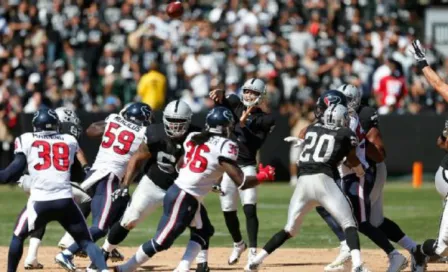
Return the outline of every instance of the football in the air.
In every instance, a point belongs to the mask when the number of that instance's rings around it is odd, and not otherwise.
[[[168,4],[166,11],[170,18],[177,18],[181,17],[184,11],[182,3],[180,1],[176,1]]]

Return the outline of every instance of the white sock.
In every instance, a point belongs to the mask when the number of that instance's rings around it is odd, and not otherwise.
[[[359,249],[354,249],[350,251],[352,259],[352,265],[353,267],[357,267],[361,265],[362,265],[361,254]]]
[[[393,251],[388,254],[388,256],[389,258],[396,254],[400,254],[399,253],[395,248]]]
[[[412,250],[418,245],[412,239],[405,235],[402,239],[398,241],[398,244],[410,252],[412,252]]]
[[[257,252],[257,248],[249,248],[249,252],[252,253],[256,253]]]
[[[189,270],[192,262],[196,257],[201,250],[201,245],[198,243],[194,241],[190,240],[188,243],[181,261],[177,267],[181,270]]]
[[[67,256],[73,256],[73,254],[70,250],[66,249],[62,252],[62,253]]]
[[[340,242],[340,246],[343,247],[348,247],[346,240],[344,240]]]
[[[266,257],[270,255],[263,249],[252,259],[252,262],[257,264],[261,264]]]
[[[110,244],[108,240],[106,239],[108,238],[106,238],[102,247],[102,249],[106,250],[105,251],[110,253],[112,250],[116,248],[116,245],[114,245]]]
[[[41,241],[40,239],[36,238],[30,238],[29,242],[28,255],[27,255],[25,263],[31,263],[37,260],[37,254]]]
[[[58,244],[62,244],[66,246],[68,246],[74,243],[75,242],[74,240],[70,234],[66,232],[59,242]]]
[[[196,263],[203,263],[208,262],[208,250],[201,250],[196,258]]]
[[[140,266],[150,259],[151,258],[147,256],[143,250],[142,246],[140,246],[137,251],[135,255],[125,263],[124,264],[119,266],[119,270],[122,271],[134,271]]]

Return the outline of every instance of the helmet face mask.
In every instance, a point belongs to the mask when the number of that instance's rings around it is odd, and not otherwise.
[[[170,137],[175,138],[184,136],[188,130],[191,122],[192,112],[189,106],[184,101],[176,100],[169,103],[165,108],[163,114],[163,119],[164,127],[166,134]]]

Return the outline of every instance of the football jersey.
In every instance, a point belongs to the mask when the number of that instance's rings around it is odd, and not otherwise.
[[[251,113],[247,119],[244,127],[241,126],[239,122],[236,123],[232,137],[238,144],[239,148],[238,164],[242,166],[251,165],[256,165],[256,155],[269,134],[275,128],[275,119],[273,115],[264,112],[259,108],[255,108]],[[230,95],[224,101],[223,105],[229,108],[233,113],[236,120],[240,120],[244,111],[247,109],[237,95]]]
[[[31,186],[30,199],[37,201],[44,201],[65,198],[71,198],[72,194],[70,182],[70,168],[74,161],[75,155],[79,148],[78,142],[73,136],[66,134],[60,134],[53,131],[42,131],[44,132],[26,133],[16,138],[14,154],[22,153],[26,156],[28,168],[27,169],[29,174],[32,179]]]
[[[148,161],[145,167],[146,174],[156,185],[165,190],[166,190],[171,186],[178,175],[176,168],[176,164],[184,153],[183,143],[186,137],[178,138],[172,138],[167,135],[165,131],[164,124],[155,124],[147,127],[146,134],[146,143],[152,156]],[[191,132],[200,131],[200,128],[190,125],[188,132],[184,135],[187,136]]]
[[[362,127],[358,116],[356,113],[352,113],[351,115],[350,113],[350,121],[349,128],[354,132],[358,139],[358,145],[356,148],[356,154],[358,158],[364,167],[365,169],[369,168],[369,163],[367,162],[366,153],[366,146],[365,133]],[[342,177],[346,176],[347,175],[355,173],[352,169],[343,164],[341,164],[339,170]]]
[[[219,158],[222,157],[236,162],[238,157],[238,145],[230,139],[219,136],[212,136],[206,143],[197,146],[190,138],[198,133],[196,132],[188,135],[183,145],[185,150],[184,162],[179,172],[179,176],[175,181],[176,185],[188,193],[201,199],[211,190],[216,181],[220,179],[224,173],[224,169],[220,164]]]
[[[91,170],[106,170],[112,172],[121,180],[125,173],[129,161],[131,157],[138,149],[140,145],[144,140],[146,127],[137,125],[124,119],[123,117],[117,114],[111,114],[106,119],[106,124],[105,131],[102,137],[102,141],[94,163]]]
[[[315,123],[307,127],[304,140],[302,151],[299,157],[299,176],[323,173],[334,179],[338,179],[339,177],[338,166],[344,157],[346,157],[352,148],[358,146],[358,141],[356,136],[353,131],[345,127],[329,127],[319,123]]]

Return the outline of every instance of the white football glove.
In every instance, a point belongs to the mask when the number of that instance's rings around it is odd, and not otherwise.
[[[408,49],[413,55],[417,62],[422,61],[426,61],[425,49],[422,46],[419,40],[416,40],[412,42],[412,47]]]
[[[293,147],[298,147],[302,145],[303,141],[304,140],[294,136],[289,136],[283,139],[285,140],[283,141],[293,144]]]

